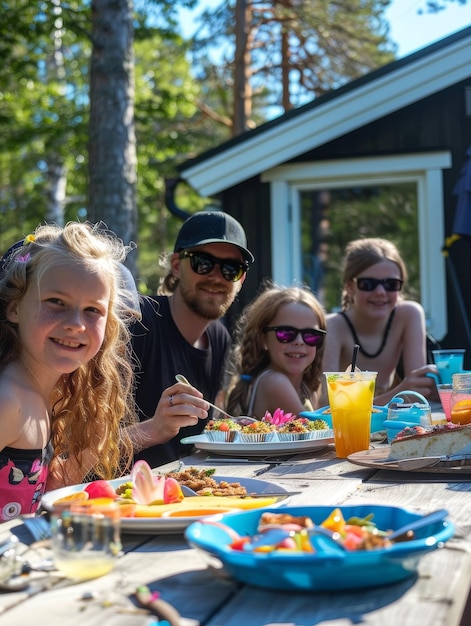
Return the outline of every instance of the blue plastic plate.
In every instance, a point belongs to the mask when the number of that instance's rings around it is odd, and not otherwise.
[[[387,418],[388,412],[388,406],[378,406],[374,405],[374,411],[371,416],[371,433],[385,430],[383,423]],[[332,417],[330,412],[326,413],[329,409],[329,405],[312,412],[307,411],[300,414],[301,416],[306,417],[312,420],[322,419],[328,423],[330,428],[332,428]]]
[[[411,541],[397,543],[388,548],[366,551],[346,552],[339,555],[331,553],[292,553],[282,552],[260,553],[237,551],[227,547],[231,540],[223,528],[205,523],[204,521],[191,524],[185,531],[185,536],[190,545],[203,551],[211,564],[216,560],[235,579],[257,587],[286,590],[332,591],[375,587],[398,582],[415,574],[421,556],[439,547],[454,534],[454,525],[447,520],[430,524],[416,533],[416,537]],[[283,512],[298,516],[309,516],[316,523],[321,523],[336,508],[340,508],[345,519],[355,516],[362,518],[372,513],[377,527],[382,530],[394,530],[422,515],[403,508],[377,505],[348,505],[342,506],[313,506],[283,507]],[[233,513],[208,519],[216,519],[233,529],[242,536],[255,534],[260,516],[260,509]],[[263,510],[279,513],[280,509],[267,508]]]

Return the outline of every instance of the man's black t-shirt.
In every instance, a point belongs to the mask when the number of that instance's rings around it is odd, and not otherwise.
[[[136,322],[132,329],[133,337],[132,343],[136,365],[136,401],[140,421],[152,418],[163,391],[174,384],[176,373],[183,374],[191,384],[203,393],[205,399],[214,403],[223,381],[224,365],[229,354],[231,341],[229,333],[220,321],[211,322],[206,331],[208,339],[208,349],[204,350],[198,349],[189,344],[180,333],[171,316],[168,297],[164,296],[142,297],[141,302],[142,321]],[[200,420],[196,426],[182,428],[177,436],[166,443],[148,448],[136,455],[135,460],[144,459],[153,467],[167,463],[191,452],[191,446],[181,444],[180,440],[185,437],[201,433],[205,425],[205,420]]]

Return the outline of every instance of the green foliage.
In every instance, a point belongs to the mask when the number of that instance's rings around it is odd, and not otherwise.
[[[247,51],[250,55],[249,81],[251,86],[253,117],[251,126],[258,124],[260,117],[266,117],[268,112],[283,105],[284,73],[289,72],[290,107],[299,105],[393,60],[396,47],[388,38],[389,26],[382,16],[391,0],[347,0],[288,3],[284,0],[260,3],[247,1],[250,17]],[[232,90],[234,83],[234,55],[237,48],[234,15],[236,0],[225,0],[214,9],[207,9],[201,16],[201,27],[195,35],[193,49],[195,69],[206,83],[215,75],[217,83],[221,86],[220,99],[214,110],[232,118],[233,107]],[[283,35],[286,49],[283,54]]]
[[[89,43],[81,34],[75,14],[72,28],[61,28],[53,5],[49,2],[31,3],[20,0],[12,0],[2,5],[2,20],[0,30],[0,55],[4,61],[0,70],[0,118],[2,122],[3,142],[0,197],[2,217],[0,243],[2,250],[29,232],[39,223],[46,219],[48,192],[48,168],[52,162],[61,162],[69,176],[68,192],[70,197],[69,212],[75,219],[84,202],[86,180],[83,172],[86,156],[87,128],[87,63],[89,52]],[[60,66],[54,43],[60,37],[63,53]],[[77,4],[68,3],[68,11],[75,11]],[[63,25],[70,13],[62,12]]]
[[[4,250],[47,219],[50,193],[50,172],[54,165],[63,167],[67,184],[64,220],[85,219],[88,193],[89,87],[91,0],[37,0],[0,0],[0,123],[2,127],[2,148],[0,159],[0,250]],[[170,215],[165,202],[165,179],[178,177],[178,164],[230,138],[233,111],[234,31],[234,0],[222,2],[218,8],[204,13],[195,41],[185,42],[178,33],[178,7],[195,7],[198,0],[135,0],[135,121],[137,138],[139,239],[138,237],[140,289],[154,292],[163,271],[158,265],[159,253],[170,251],[181,220]],[[290,33],[291,53],[290,62],[298,77],[293,87],[293,104],[325,92],[354,77],[391,60],[394,49],[388,39],[388,27],[381,17],[390,0],[346,0],[291,3],[294,9],[282,0],[267,3],[252,3],[255,41],[252,53],[251,84],[253,95],[251,125],[258,125],[273,115],[273,106],[280,103],[279,23],[283,22]],[[202,208],[206,202],[185,185],[177,186],[176,205],[189,213]],[[406,217],[399,219],[400,231],[396,241],[409,258],[415,243],[408,240]],[[351,223],[360,229],[372,212],[368,204],[352,208]],[[332,219],[332,250],[345,244]],[[380,218],[384,228],[374,231],[388,233],[388,211]]]
[[[64,220],[86,219],[88,170],[89,68],[91,50],[90,33],[90,10],[88,2],[61,3],[63,24],[61,31],[63,62],[61,81],[46,71],[46,66],[54,56],[53,35],[53,6],[51,2],[30,3],[23,0],[13,0],[3,5],[2,24],[0,28],[0,55],[9,65],[0,67],[0,120],[4,129],[0,173],[0,250],[4,250],[47,218],[49,192],[48,169],[53,161],[63,163],[67,176],[67,194]],[[190,66],[185,56],[186,44],[177,33],[169,28],[169,21],[178,6],[175,2],[159,2],[156,11],[160,10],[162,28],[150,25],[148,15],[135,13],[136,92],[135,113],[138,146],[139,260],[142,290],[155,291],[159,279],[158,256],[172,244],[181,221],[170,216],[164,201],[164,177],[175,177],[178,163],[194,154],[201,133],[198,108],[194,105],[200,89],[191,76]],[[185,196],[187,209],[202,208],[202,201],[190,190]],[[147,10],[150,3],[141,3]],[[183,2],[189,6],[195,2]]]
[[[147,39],[137,39],[135,46],[136,66],[136,90],[135,113],[139,171],[138,184],[140,290],[147,292],[155,292],[160,278],[164,272],[158,265],[159,255],[170,250],[181,222],[170,215],[165,203],[165,179],[177,177],[177,165],[192,153],[197,142],[192,124],[199,112],[196,103],[200,87],[192,80],[189,64],[185,57],[186,43],[172,32],[169,37],[165,31],[147,29]],[[194,199],[196,207],[202,207],[202,201]]]

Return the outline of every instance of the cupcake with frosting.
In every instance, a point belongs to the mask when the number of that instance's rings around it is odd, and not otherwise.
[[[315,432],[327,430],[331,430],[329,425],[326,421],[321,419],[311,420],[308,419],[308,427],[310,430],[310,432]]]
[[[227,419],[212,420],[214,419],[208,421],[205,428],[204,433],[207,437],[209,441],[218,442],[233,442],[237,433],[241,430],[241,426],[233,420]]]
[[[328,424],[322,420],[316,420],[312,421],[307,418],[300,417],[287,421],[277,429],[277,434],[280,441],[294,441],[317,438],[319,430],[323,430],[328,429]]]
[[[246,443],[257,443],[271,441],[274,439],[274,427],[269,423],[262,421],[257,421],[242,427],[237,436],[237,440]]]

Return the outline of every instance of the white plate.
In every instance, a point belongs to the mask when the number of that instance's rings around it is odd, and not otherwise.
[[[209,441],[205,434],[182,438],[181,443],[185,444],[191,444],[199,449],[213,452],[220,455],[229,456],[265,457],[286,455],[312,451],[324,448],[329,444],[335,442],[333,437],[285,442],[276,441],[268,442],[247,443],[243,442],[219,442]]]
[[[188,525],[198,519],[197,517],[189,517],[169,518],[160,517],[158,518],[121,518],[121,528],[123,532],[135,534],[164,533],[176,533],[183,532]],[[213,478],[218,481],[237,482],[246,488],[247,492],[256,494],[271,493],[278,493],[282,494],[286,493],[286,489],[274,483],[259,479],[240,477],[233,477],[214,475]],[[81,491],[85,488],[86,484],[80,484],[61,488],[45,493],[41,499],[41,506],[49,512],[52,508],[54,502],[60,498]],[[110,485],[115,489],[121,484],[126,481],[129,477],[123,477],[109,481]],[[280,506],[288,502],[288,498],[269,506]]]

